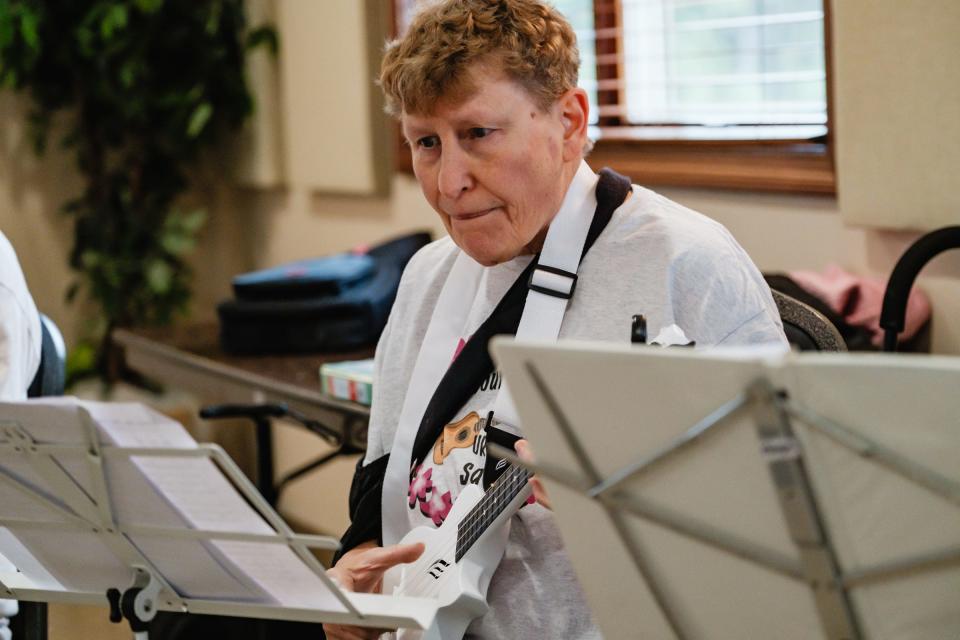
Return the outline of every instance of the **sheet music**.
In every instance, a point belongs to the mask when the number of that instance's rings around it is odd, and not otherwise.
[[[128,403],[79,402],[80,406],[86,409],[97,425],[102,436],[113,445],[126,447],[196,448],[197,444],[181,424],[140,404]]]
[[[13,588],[39,588],[62,589],[63,587],[36,559],[22,543],[6,528],[0,526],[0,547],[6,554],[0,554],[0,581]]]
[[[344,607],[327,588],[295,554],[289,547],[281,545],[231,541],[217,543],[218,548],[246,571],[254,581],[265,589],[282,605],[296,607],[321,608],[329,610],[345,611]]]

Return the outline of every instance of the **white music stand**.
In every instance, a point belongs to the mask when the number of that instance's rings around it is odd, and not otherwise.
[[[571,558],[601,629],[608,638],[729,638],[927,640],[960,636],[960,358],[874,354],[785,354],[776,351],[667,349],[583,343],[533,344],[498,337],[492,346],[539,462],[529,466],[544,478]]]
[[[18,568],[15,572],[0,572],[0,597],[34,601],[103,604],[111,593],[113,609],[129,621],[136,638],[146,638],[146,627],[158,610],[381,627],[427,628],[436,614],[436,602],[425,599],[345,592],[330,580],[310,549],[337,549],[340,543],[335,538],[295,534],[258,492],[230,458],[217,445],[197,445],[179,424],[138,404],[96,403],[59,398],[0,404],[0,552]]]

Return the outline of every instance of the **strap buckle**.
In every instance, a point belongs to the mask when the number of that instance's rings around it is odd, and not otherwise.
[[[577,274],[554,267],[538,264],[531,273],[528,283],[528,289],[550,296],[570,300],[575,290],[578,278]]]

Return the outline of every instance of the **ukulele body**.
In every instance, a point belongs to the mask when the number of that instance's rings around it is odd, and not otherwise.
[[[421,542],[426,546],[420,558],[412,563],[397,565],[384,574],[382,593],[388,594],[437,598],[439,607],[432,627],[423,631],[402,629],[382,637],[400,640],[460,640],[473,619],[487,613],[486,595],[490,580],[505,551],[509,528],[503,525],[517,509],[506,509],[483,533],[461,559],[456,559],[458,533],[458,525],[484,496],[483,488],[472,484],[463,488],[440,528],[426,526],[414,528],[401,540],[402,544]],[[518,496],[516,508],[526,499],[527,492],[522,497]]]

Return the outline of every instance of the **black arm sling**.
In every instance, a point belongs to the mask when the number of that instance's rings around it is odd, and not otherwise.
[[[427,406],[414,442],[411,461],[422,460],[432,448],[446,425],[455,419],[457,413],[476,391],[488,375],[495,370],[488,349],[488,341],[495,335],[515,335],[523,312],[530,276],[537,264],[538,255],[519,276],[490,315],[468,341],[446,372]],[[364,466],[362,459],[358,462],[349,497],[350,526],[341,539],[341,548],[335,556],[334,563],[346,552],[362,543],[373,540],[382,545],[381,495],[389,454],[386,454]],[[609,222],[613,213],[624,201],[631,188],[630,179],[604,168],[600,173],[595,193],[597,205],[584,245],[581,261]]]

